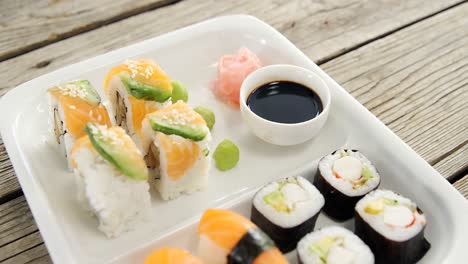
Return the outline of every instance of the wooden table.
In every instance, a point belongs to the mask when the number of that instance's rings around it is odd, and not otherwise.
[[[272,25],[286,36],[397,134],[459,190],[464,196],[468,196],[468,2],[459,0],[418,0],[396,1],[329,0],[325,1],[259,0],[204,1],[196,0],[175,1],[171,0],[84,0],[78,1],[42,0],[0,1],[0,96],[21,83],[66,65],[213,17],[228,14],[244,13],[254,15]],[[0,138],[0,263],[51,263],[50,258],[26,202],[3,144]]]

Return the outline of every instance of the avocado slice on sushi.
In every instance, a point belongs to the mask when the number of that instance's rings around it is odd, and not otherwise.
[[[336,240],[332,237],[325,237],[311,245],[309,248],[310,251],[318,256],[325,263],[326,263],[328,254],[329,254],[330,248],[335,244]]]
[[[154,131],[158,131],[168,135],[176,135],[195,141],[202,141],[209,133],[209,129],[203,117],[182,101],[178,101],[177,103],[172,105],[165,109],[160,110],[147,115],[147,117],[151,126]]]
[[[88,102],[93,105],[98,105],[101,101],[99,94],[92,88],[91,83],[87,80],[75,80],[77,81],[72,81],[53,87],[48,90],[49,92],[53,93],[57,92],[63,95],[74,97],[78,97]]]
[[[122,82],[126,88],[129,94],[138,99],[150,100],[158,102],[165,102],[171,97],[172,93],[172,89],[165,89],[140,82],[130,77],[129,73],[122,73],[120,77]]]
[[[106,160],[115,166],[120,172],[133,179],[138,180],[148,180],[148,170],[141,156],[133,142],[127,134],[121,129],[108,128],[104,126],[99,126],[93,123],[88,123],[85,128],[85,130],[89,137],[92,144],[97,152]]]

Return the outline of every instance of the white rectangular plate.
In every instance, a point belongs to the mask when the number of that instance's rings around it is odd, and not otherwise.
[[[193,252],[196,246],[196,226],[199,216],[206,208],[215,207],[231,208],[248,216],[251,196],[259,186],[275,179],[298,174],[311,178],[319,158],[342,146],[360,149],[374,162],[382,176],[381,188],[389,188],[416,201],[429,218],[425,236],[433,246],[421,262],[430,263],[459,263],[468,258],[465,246],[468,242],[468,213],[466,200],[429,165],[283,36],[271,27],[255,18],[247,16],[228,16],[207,21],[72,65],[42,76],[19,86],[5,95],[0,104],[2,136],[28,202],[54,262],[59,263],[140,263],[150,251],[162,246],[181,246]],[[214,110],[217,120],[213,133],[212,150],[223,138],[229,138],[239,145],[241,152],[240,163],[233,169],[224,173],[212,168],[208,187],[205,191],[164,203],[154,194],[151,220],[138,226],[134,230],[116,239],[108,240],[97,230],[95,220],[80,209],[74,197],[73,175],[66,170],[66,162],[50,139],[47,121],[47,102],[45,94],[48,87],[59,82],[75,79],[89,79],[102,95],[102,80],[110,68],[126,59],[140,57],[153,59],[161,65],[172,78],[178,79],[188,86],[191,106],[204,105]],[[332,103],[329,119],[318,137],[302,145],[290,147],[280,147],[267,144],[256,138],[242,122],[239,111],[233,109],[216,100],[208,89],[208,83],[216,77],[217,60],[221,55],[233,53],[243,46],[254,51],[265,65],[280,63],[294,64],[310,69],[322,77],[331,89]],[[317,223],[317,227],[334,223],[322,214]],[[297,261],[294,252],[288,256],[293,264]],[[352,229],[352,220],[342,224]]]

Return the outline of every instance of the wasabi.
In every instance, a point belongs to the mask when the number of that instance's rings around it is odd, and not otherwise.
[[[172,103],[175,103],[180,100],[187,102],[188,100],[188,92],[186,88],[178,81],[175,80],[171,82],[172,88],[172,95],[171,97]]]
[[[225,139],[217,146],[214,152],[213,157],[216,166],[219,170],[224,171],[228,170],[234,167],[235,167],[239,160],[239,148],[231,141],[227,139]]]
[[[210,131],[211,131],[215,123],[215,116],[213,112],[209,109],[205,107],[201,106],[199,106],[194,108],[194,111],[201,115],[205,121]]]

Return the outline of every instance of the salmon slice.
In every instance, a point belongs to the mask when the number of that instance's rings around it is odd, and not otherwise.
[[[166,173],[171,179],[175,181],[182,177],[189,169],[193,167],[197,160],[200,153],[200,149],[198,145],[190,140],[182,138],[182,137],[166,135],[157,131],[156,136],[157,140],[160,144],[160,151],[161,155],[164,155],[166,162]],[[163,164],[160,165],[164,166]]]
[[[248,230],[256,226],[246,218],[230,211],[218,209],[207,209],[203,215],[199,223],[198,229],[198,233],[207,237],[216,244],[229,252],[233,249],[242,237],[246,234]]]
[[[221,57],[218,63],[218,79],[214,81],[212,87],[211,87],[214,94],[222,100],[234,106],[239,107],[240,97],[240,88],[245,78],[252,72],[261,67],[261,63],[257,56],[251,51],[246,48],[241,48],[236,55],[226,55]]]
[[[107,91],[110,82],[114,76],[121,74],[122,72],[126,72],[136,81],[163,89],[172,90],[171,82],[167,74],[163,71],[161,67],[151,60],[145,59],[138,59],[136,60],[129,60],[124,63],[117,66],[111,69],[106,76],[104,80],[104,87]]]
[[[76,138],[81,137],[86,134],[83,129],[88,122],[93,122],[102,125],[111,126],[110,119],[106,108],[100,103],[96,105],[89,102],[78,97],[73,97],[62,93],[57,89],[53,90],[50,90],[50,92],[56,99],[61,106],[65,117],[66,129],[69,133]]]
[[[142,122],[146,115],[146,114],[151,113],[159,109],[155,102],[151,101],[146,101],[142,99],[138,99],[131,96],[128,98],[131,105],[133,121],[133,125],[134,131],[140,131],[142,126]]]
[[[193,256],[187,251],[175,248],[162,248],[152,253],[145,259],[144,264],[202,264],[202,262],[197,258]]]

